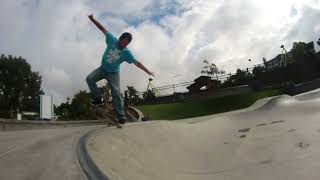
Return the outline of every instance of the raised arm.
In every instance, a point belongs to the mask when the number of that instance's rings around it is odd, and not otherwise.
[[[93,16],[93,14],[92,14],[88,16],[89,18],[98,28],[99,29],[100,29],[105,35],[107,31],[108,30],[104,27],[96,20],[95,19]]]
[[[144,65],[137,60],[136,60],[134,64],[139,68],[148,74],[154,76],[154,73],[149,71]]]

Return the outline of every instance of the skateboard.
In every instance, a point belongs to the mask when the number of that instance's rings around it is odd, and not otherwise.
[[[116,126],[118,128],[122,128],[122,125],[117,122],[116,116],[113,109],[111,108],[113,107],[112,102],[111,95],[111,91],[110,87],[108,83],[106,83],[106,85],[102,87],[101,92],[102,90],[102,98],[104,102],[103,104],[99,105],[96,106],[91,104],[92,107],[97,110],[100,111],[101,114],[103,114],[103,116],[108,116],[105,118],[112,126]]]
[[[93,108],[97,110],[106,117],[105,119],[113,126],[117,127],[118,128],[122,128],[122,125],[118,123],[116,118],[110,113],[112,112],[108,112],[106,106],[104,105],[94,106],[92,105]]]

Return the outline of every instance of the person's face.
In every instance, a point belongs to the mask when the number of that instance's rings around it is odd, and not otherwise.
[[[128,39],[127,38],[123,38],[125,39],[119,40],[119,48],[121,49],[126,48],[129,43],[130,43]]]

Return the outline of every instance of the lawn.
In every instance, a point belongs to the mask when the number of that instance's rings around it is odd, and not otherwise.
[[[263,98],[280,95],[283,93],[278,90],[263,90],[265,91],[253,92],[249,93],[240,95],[229,96],[216,98],[212,98],[196,100],[191,100],[183,102],[167,104],[149,105],[144,105],[136,107],[143,112],[145,116],[150,115],[152,120],[174,120],[186,118],[196,117],[213,114],[221,113],[236,110],[246,108],[248,107],[258,100]]]

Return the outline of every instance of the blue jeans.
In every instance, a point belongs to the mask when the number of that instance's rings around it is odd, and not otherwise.
[[[89,87],[93,99],[99,99],[103,98],[101,92],[96,83],[97,82],[103,79],[107,79],[109,86],[110,84],[112,99],[113,105],[117,113],[118,119],[122,119],[125,117],[123,105],[123,101],[120,92],[120,76],[118,72],[112,72],[108,73],[104,72],[100,67],[91,72],[86,78],[86,81]]]

